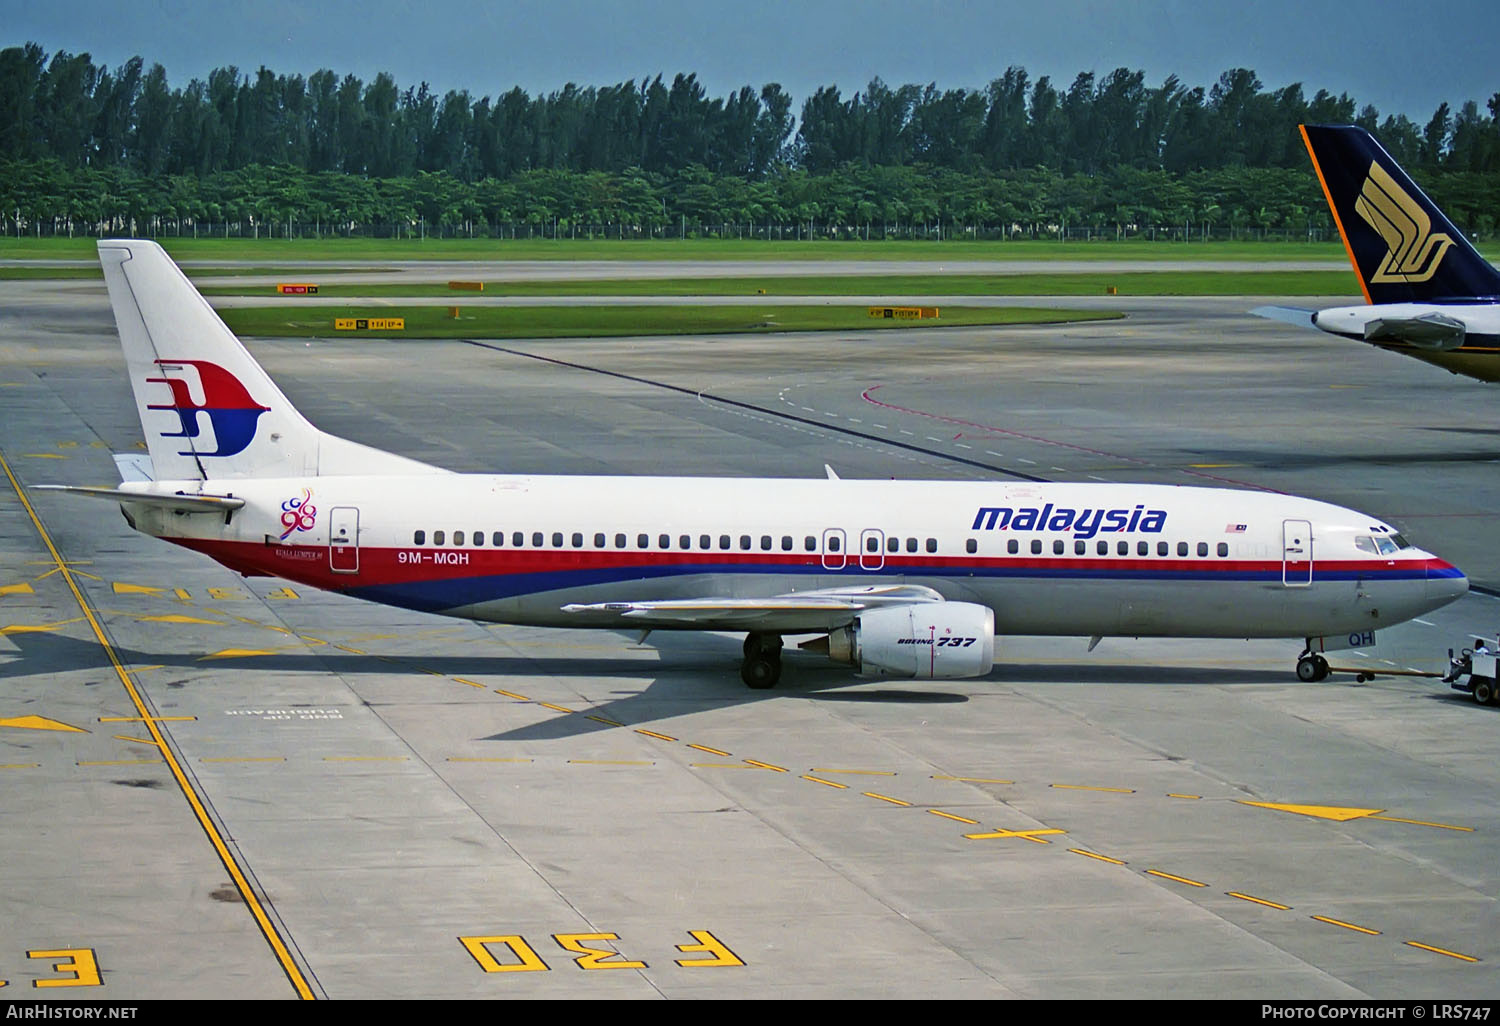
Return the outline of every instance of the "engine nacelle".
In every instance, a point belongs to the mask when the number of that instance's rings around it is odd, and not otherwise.
[[[828,653],[834,661],[853,664],[861,673],[902,678],[947,679],[983,676],[992,669],[995,650],[994,617],[991,609],[977,604],[957,602],[934,602],[875,609],[861,613],[851,625],[829,632]]]

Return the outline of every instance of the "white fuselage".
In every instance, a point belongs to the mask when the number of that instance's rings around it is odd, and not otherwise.
[[[1363,339],[1368,324],[1380,320],[1412,320],[1434,314],[1465,324],[1466,336],[1500,337],[1500,304],[1488,303],[1420,303],[1367,304],[1319,309],[1312,322],[1320,329],[1330,333]]]
[[[166,492],[208,490],[246,500],[235,513],[188,514],[126,503],[138,529],[207,553],[241,572],[268,574],[389,604],[482,620],[550,626],[668,628],[687,624],[611,612],[600,605],[714,596],[747,600],[872,583],[922,585],[951,600],[988,606],[1000,634],[1304,637],[1370,630],[1417,616],[1462,594],[1468,581],[1451,565],[1411,546],[1376,551],[1371,539],[1400,537],[1373,517],[1325,503],[1266,492],[1148,485],[454,475],[413,477],[336,477],[160,482],[129,487]],[[810,624],[804,612],[781,623],[771,610],[758,619],[756,630],[808,634],[848,622],[848,615]],[[692,627],[734,629],[733,625],[698,621]]]

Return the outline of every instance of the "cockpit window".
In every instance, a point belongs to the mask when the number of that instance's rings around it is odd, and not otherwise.
[[[1400,547],[1394,540],[1389,537],[1383,536],[1377,536],[1374,541],[1379,549],[1381,555],[1392,554],[1399,551]]]
[[[1401,534],[1394,534],[1390,536],[1391,540],[1395,542],[1399,548],[1403,549],[1412,547],[1411,543],[1405,539]]]
[[[1355,541],[1356,548],[1362,551],[1374,554],[1379,552],[1375,544],[1374,539],[1368,536],[1356,536]]]
[[[1393,554],[1404,548],[1411,546],[1401,535],[1386,535],[1369,536],[1356,536],[1355,541],[1356,547],[1361,551],[1383,555]]]

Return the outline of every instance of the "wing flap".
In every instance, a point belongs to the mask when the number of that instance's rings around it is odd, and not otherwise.
[[[759,630],[799,633],[830,630],[848,623],[861,611],[872,607],[945,601],[943,596],[933,589],[914,585],[875,586],[821,590],[764,597],[719,597],[667,600],[618,601],[566,605],[561,608],[566,613],[618,618],[654,628],[673,627],[700,629]]]

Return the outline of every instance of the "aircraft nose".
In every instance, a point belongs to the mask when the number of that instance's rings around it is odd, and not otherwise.
[[[1426,570],[1426,591],[1429,599],[1438,605],[1445,604],[1461,597],[1469,591],[1469,580],[1460,569],[1440,559],[1433,557],[1428,560]]]

